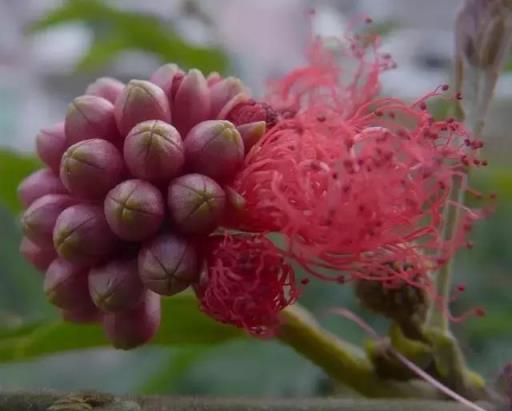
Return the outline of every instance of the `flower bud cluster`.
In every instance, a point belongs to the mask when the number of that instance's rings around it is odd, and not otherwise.
[[[206,77],[198,70],[182,71],[177,65],[169,64],[158,69],[149,80],[133,80],[125,84],[111,78],[101,78],[87,87],[85,94],[72,100],[63,122],[41,130],[36,140],[37,153],[46,167],[27,177],[19,186],[19,198],[26,209],[22,217],[24,236],[20,248],[22,255],[39,270],[45,272],[44,289],[49,301],[60,309],[66,320],[77,322],[100,321],[114,346],[126,349],[145,343],[156,333],[160,322],[160,296],[171,296],[198,282],[204,263],[202,245],[208,236],[229,220],[234,196],[229,185],[242,165],[247,151],[266,131],[266,123],[261,118],[251,121],[238,120],[235,124],[227,119],[232,109],[251,100],[243,84],[236,78],[223,78],[215,73]]]

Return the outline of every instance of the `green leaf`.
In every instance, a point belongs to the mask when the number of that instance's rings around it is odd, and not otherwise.
[[[487,193],[493,192],[497,193],[499,199],[499,203],[512,200],[512,172],[509,167],[497,166],[489,166],[488,168],[477,171],[471,175],[471,181],[473,185],[482,190],[484,194]]]
[[[17,197],[17,187],[22,180],[31,173],[41,167],[40,163],[35,157],[23,155],[10,150],[0,150],[0,204],[6,206],[12,213],[18,213],[21,209],[21,205]]]
[[[0,204],[0,219],[2,226],[0,234],[0,339],[2,335],[2,324],[16,323],[18,317],[45,318],[49,313],[51,307],[44,301],[44,295],[41,290],[42,286],[42,275],[35,270],[30,264],[23,259],[18,250],[21,239],[20,227],[13,215]],[[0,167],[4,164],[0,162]]]
[[[102,2],[97,0],[70,0],[65,2],[61,6],[54,9],[30,26],[30,31],[35,32],[43,30],[62,24],[79,21],[98,21],[111,19],[116,17],[113,9]]]
[[[90,48],[77,64],[76,69],[80,71],[92,71],[106,65],[118,56],[121,52],[126,51],[127,48],[130,48],[125,38],[116,34],[117,35],[110,35],[93,42]]]
[[[47,321],[31,327],[24,325],[22,329],[16,327],[5,331],[0,334],[0,362],[18,361],[66,351],[99,347],[110,345],[104,335],[100,325],[78,325],[60,321],[56,322]],[[245,334],[239,329],[217,323],[199,311],[196,299],[191,293],[186,293],[163,300],[162,325],[152,344],[168,346],[197,345],[212,345],[236,338],[242,338]]]
[[[155,54],[164,61],[172,61],[187,67],[196,67],[205,71],[223,71],[227,63],[224,53],[217,48],[195,46],[187,43],[175,32],[168,25],[164,25],[160,20],[153,16],[117,9],[97,0],[69,0],[60,7],[55,9],[32,26],[30,30],[35,31],[45,30],[61,24],[79,21],[89,23],[92,29],[96,31],[97,37],[84,61],[79,64],[79,68],[86,69],[96,68],[100,63],[104,64],[117,55],[120,51],[138,50]]]

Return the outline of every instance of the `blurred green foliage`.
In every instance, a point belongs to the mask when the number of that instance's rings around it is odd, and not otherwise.
[[[0,362],[19,361],[50,354],[81,349],[109,346],[109,344],[99,325],[78,325],[60,321],[44,320],[33,324],[24,324],[9,328],[7,327],[0,332]],[[205,345],[209,346],[235,338],[241,338],[245,335],[236,328],[222,325],[206,316],[198,310],[196,300],[192,293],[184,293],[169,299],[163,299],[162,310],[162,324],[157,335],[153,341],[154,345],[173,346],[186,345],[184,346]]]
[[[101,67],[110,62],[122,52],[131,50],[142,51],[154,54],[164,62],[174,62],[186,67],[198,68],[206,72],[213,71],[223,72],[227,64],[227,60],[222,50],[212,47],[200,47],[187,42],[170,26],[170,22],[161,21],[157,17],[118,9],[100,0],[67,0],[60,6],[33,24],[31,28],[33,32],[50,29],[58,25],[75,22],[87,23],[94,32],[95,38],[86,54],[78,64],[77,68],[83,70],[93,70]]]
[[[17,194],[17,188],[22,179],[24,178],[32,172],[40,168],[41,164],[34,156],[23,156],[8,150],[4,150],[0,149],[0,201],[2,205],[15,214],[21,210],[21,204],[18,199]]]

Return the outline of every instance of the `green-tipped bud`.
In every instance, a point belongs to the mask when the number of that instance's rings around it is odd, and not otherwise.
[[[210,177],[217,181],[221,181],[233,178],[236,173],[243,163],[244,157],[244,144],[240,134],[232,123],[228,121],[218,120],[210,120],[197,124],[189,133],[185,141],[185,150],[187,166],[190,171],[200,173]]]
[[[34,243],[44,248],[51,246],[52,242],[52,234],[57,219],[63,210],[76,202],[73,198],[67,195],[59,194],[48,194],[33,202],[29,208],[25,212],[21,220],[23,231],[26,237]]]
[[[65,132],[64,122],[61,122],[49,127],[41,129],[36,138],[36,150],[39,157],[54,173],[58,174],[62,155],[67,147],[67,144]]]
[[[66,194],[67,190],[63,185],[57,175],[55,175],[50,169],[42,169],[35,172],[23,180],[18,187],[18,196],[23,206],[28,207],[36,200],[47,194]]]
[[[258,121],[255,122],[244,124],[237,126],[237,129],[241,136],[244,144],[245,153],[247,154],[252,147],[262,138],[266,131],[266,121]]]
[[[103,316],[103,327],[107,336],[112,343],[114,347],[126,350],[137,347],[150,341],[156,333],[160,325],[161,312],[160,301],[160,296],[150,291],[147,291],[143,302],[133,309],[116,313],[110,313]]]
[[[162,195],[158,189],[149,183],[142,180],[127,180],[114,188],[107,194],[104,205],[105,216],[110,227],[114,233],[122,239],[128,241],[141,241],[155,234],[159,229],[164,218],[164,200]]]
[[[103,265],[95,267],[89,272],[89,288],[90,294],[96,306],[102,310],[108,312],[117,312],[131,309],[138,305],[142,300],[144,292],[143,286],[138,274],[136,258],[127,260],[115,260]]]
[[[114,145],[104,140],[98,139],[93,139],[80,142],[69,147],[64,154],[62,159],[60,171],[60,177],[65,187],[73,194],[78,197],[86,199],[97,199],[102,197],[113,187],[119,182],[122,176],[123,168],[123,163],[121,155]]]
[[[153,120],[140,123],[130,131],[124,142],[124,158],[127,166],[133,176],[144,179],[153,180],[168,180],[177,176],[181,173],[185,162],[183,142],[181,137],[177,130],[171,125],[162,121],[156,121]]]
[[[60,258],[53,261],[48,268],[45,278],[44,285],[44,290],[48,299],[53,305],[66,310],[80,310],[85,309],[91,306],[91,299],[88,291],[87,280],[87,269],[83,266],[79,265],[75,265]]]
[[[39,271],[43,272],[47,269],[50,264],[57,256],[57,255],[51,243],[47,247],[42,247],[34,243],[24,236],[20,245],[20,252],[23,257],[29,262]]]
[[[58,254],[63,258],[69,261],[76,263],[92,264],[104,258],[110,254],[118,244],[118,241],[110,229],[106,221],[102,208],[98,206],[89,204],[79,204],[70,207],[63,211],[57,219],[53,233],[53,242]]]
[[[69,106],[65,121],[65,130],[67,147],[80,141],[92,139],[102,139],[112,141],[117,140],[119,136],[114,117],[114,107],[111,102],[103,98],[89,95],[85,95],[76,98]]]
[[[213,231],[219,224],[223,216],[225,208],[225,194],[221,187],[213,180],[206,176],[198,174],[188,174],[171,181],[168,192],[168,203],[171,219],[174,224],[182,233],[189,234],[207,234]]]
[[[106,77],[99,78],[88,86],[85,93],[87,95],[92,95],[104,98],[114,104],[119,96],[122,92],[125,86],[123,83],[113,78]]]
[[[171,119],[171,113],[167,97],[162,89],[149,81],[135,80],[131,80],[117,100],[115,106],[115,116],[118,127],[122,135],[125,136],[129,133],[131,129],[141,122],[149,120],[161,120],[170,123]]]
[[[233,77],[229,77],[216,82],[210,87],[211,105],[211,117],[221,119],[225,118],[225,117],[233,107],[249,98],[249,94],[243,83],[238,79]]]
[[[190,285],[198,280],[199,272],[199,259],[198,254],[193,244],[184,238],[173,234],[162,234],[148,243],[140,250],[138,258],[138,264],[140,276],[145,286],[149,289],[161,295],[173,295],[179,293]]]

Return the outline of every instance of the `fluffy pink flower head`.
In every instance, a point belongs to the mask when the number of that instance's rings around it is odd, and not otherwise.
[[[195,289],[203,311],[218,321],[231,324],[246,330],[251,334],[262,337],[272,336],[279,323],[278,313],[296,300],[298,293],[295,282],[295,276],[293,270],[285,261],[280,252],[270,240],[260,235],[227,235],[223,237],[216,237],[212,238],[206,257],[207,267]]]
[[[389,282],[403,281],[429,288],[430,281],[423,281],[427,272],[444,264],[465,241],[464,234],[479,214],[448,198],[451,187],[458,178],[465,179],[464,168],[483,164],[475,155],[482,143],[472,139],[461,124],[451,119],[440,121],[434,119],[427,109],[429,98],[442,95],[448,90],[445,85],[410,105],[396,98],[377,98],[376,93],[380,91],[379,75],[394,64],[389,56],[378,54],[378,40],[367,36],[347,39],[349,45],[341,54],[352,63],[351,71],[346,71],[336,62],[335,55],[319,42],[314,44],[310,56],[310,65],[292,72],[274,85],[268,101],[279,109],[289,108],[296,115],[279,121],[250,151],[233,187],[247,200],[242,225],[247,230],[276,231],[282,233],[287,241],[286,252],[300,263],[309,272],[323,279],[343,281],[347,279],[362,278]],[[444,241],[440,232],[445,207],[461,207],[464,212],[455,237]],[[407,270],[391,268],[389,262],[400,262],[407,265]]]

